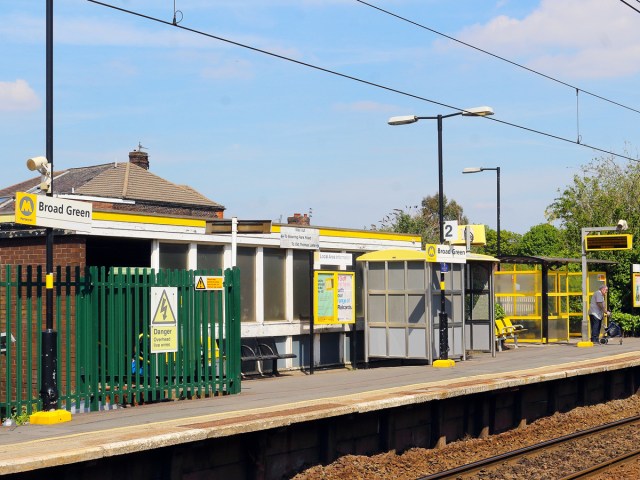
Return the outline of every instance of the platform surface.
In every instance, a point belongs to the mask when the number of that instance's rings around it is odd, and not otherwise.
[[[434,368],[428,365],[392,366],[373,366],[367,369],[349,370],[345,369],[317,370],[311,375],[300,372],[283,372],[283,376],[243,380],[241,394],[203,399],[177,401],[73,415],[72,421],[53,425],[28,425],[17,427],[0,427],[0,475],[96,459],[144,450],[288,425],[296,422],[352,413],[363,412],[549,380],[640,365],[640,338],[625,338],[621,346],[615,338],[612,343],[586,348],[576,348],[576,343],[543,345],[521,344],[520,348],[499,352],[493,357],[487,353],[476,354],[451,368]]]

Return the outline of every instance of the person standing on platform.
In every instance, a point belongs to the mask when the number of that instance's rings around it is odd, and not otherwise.
[[[606,311],[605,297],[608,291],[608,287],[603,283],[593,294],[591,298],[589,311],[588,312],[590,320],[591,336],[591,340],[594,344],[598,344],[601,326],[604,315],[610,313]]]

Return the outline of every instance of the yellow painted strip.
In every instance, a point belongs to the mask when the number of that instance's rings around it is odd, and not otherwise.
[[[9,214],[11,215],[6,214],[8,215],[0,215],[0,223],[15,223],[15,214]]]
[[[93,211],[92,220],[110,221],[114,222],[133,223],[158,224],[178,226],[188,226],[205,228],[207,224],[205,220],[157,216],[123,213]]]
[[[391,232],[367,231],[344,230],[321,228],[319,230],[320,235],[331,237],[360,238],[369,239],[374,239],[395,240],[406,241],[421,242],[421,237],[416,235]],[[272,225],[271,232],[274,233],[280,233],[283,226],[286,227],[316,228],[312,226],[282,225]]]

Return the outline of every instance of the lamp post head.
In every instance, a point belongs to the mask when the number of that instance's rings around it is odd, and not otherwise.
[[[489,116],[495,114],[492,108],[488,106],[479,106],[481,107],[476,107],[465,109],[460,112],[463,116]]]
[[[388,124],[391,125],[402,125],[414,123],[418,121],[418,117],[414,115],[409,115],[407,116],[396,116],[392,117],[388,120]]]
[[[483,171],[483,168],[481,167],[465,167],[462,172],[463,174],[476,173]]]

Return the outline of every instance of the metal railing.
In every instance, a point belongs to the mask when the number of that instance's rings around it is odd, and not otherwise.
[[[221,275],[222,272],[141,269],[137,268],[109,269],[95,267],[62,269],[58,267],[55,278],[55,328],[58,333],[57,379],[60,408],[73,412],[92,411],[111,408],[116,405],[145,403],[165,400],[237,393],[240,389],[240,367],[239,270],[235,268],[224,271],[224,290],[195,290],[195,275]],[[42,268],[5,265],[0,272],[0,411],[2,417],[21,412],[31,413],[40,409],[41,340],[44,318],[43,298],[45,281]],[[150,292],[152,287],[174,288],[177,292],[177,351],[173,353],[150,353],[151,307]]]

